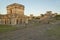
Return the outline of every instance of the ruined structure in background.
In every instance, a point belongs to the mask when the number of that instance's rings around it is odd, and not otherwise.
[[[25,9],[24,5],[19,4],[15,3],[14,4],[8,5],[7,8],[7,14],[5,15],[0,15],[1,16],[0,19],[0,24],[10,24],[14,25],[17,24],[25,23],[27,19],[27,21],[28,23],[27,17],[28,19],[28,17],[24,15],[24,7]]]
[[[10,23],[11,25],[24,24],[24,23],[28,23],[29,21],[32,21],[33,22],[34,21],[34,22],[37,22],[37,21],[43,21],[43,22],[46,22],[51,19],[52,17],[55,17],[57,14],[52,14],[52,11],[47,11],[47,13],[41,16],[37,16],[37,17],[33,16],[32,14],[29,16],[24,15],[24,8],[25,8],[24,5],[19,4],[15,3],[7,6],[7,14],[6,15],[0,15],[0,24],[6,24],[9,25]],[[32,20],[33,20],[33,21]],[[35,21],[34,20],[35,20]]]
[[[47,11],[42,17],[41,15],[40,21],[44,21],[42,22],[48,23],[54,21],[54,17],[58,14],[56,13],[53,14],[52,11]]]

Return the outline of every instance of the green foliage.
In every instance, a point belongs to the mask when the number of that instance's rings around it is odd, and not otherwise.
[[[55,18],[56,20],[60,20],[60,15],[56,15]]]
[[[0,25],[0,33],[4,32],[13,31],[11,30],[16,30],[17,28],[18,27],[14,27],[10,25]]]
[[[60,26],[56,27],[55,27],[49,30],[47,30],[48,37],[49,36],[53,36],[57,38],[57,40],[60,36]]]

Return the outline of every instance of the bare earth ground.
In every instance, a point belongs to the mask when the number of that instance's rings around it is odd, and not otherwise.
[[[53,35],[51,36],[50,37],[46,31],[49,29],[56,27],[57,24],[38,24],[37,26],[35,25],[30,24],[32,25],[26,25],[26,28],[21,29],[14,31],[1,34],[0,35],[0,40],[60,40],[60,38],[58,39],[54,36]]]

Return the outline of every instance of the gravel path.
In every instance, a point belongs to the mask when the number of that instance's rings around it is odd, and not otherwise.
[[[53,28],[53,26],[54,26],[56,25],[48,24],[41,24],[37,26],[33,26],[31,25],[29,26],[28,24],[26,28],[14,31],[5,33],[4,34],[0,34],[0,40],[55,40],[55,38],[47,35],[46,30]]]

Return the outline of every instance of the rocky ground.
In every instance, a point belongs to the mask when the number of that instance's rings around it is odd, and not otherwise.
[[[8,32],[1,34],[0,35],[0,40],[56,40],[60,40],[60,38],[58,39],[54,36],[52,34],[50,37],[46,31],[55,27],[60,26],[60,23],[59,25],[60,21],[59,23],[51,24],[40,24],[42,23],[38,24],[39,23],[35,24],[31,24],[25,25],[25,27],[21,29],[14,31]]]

